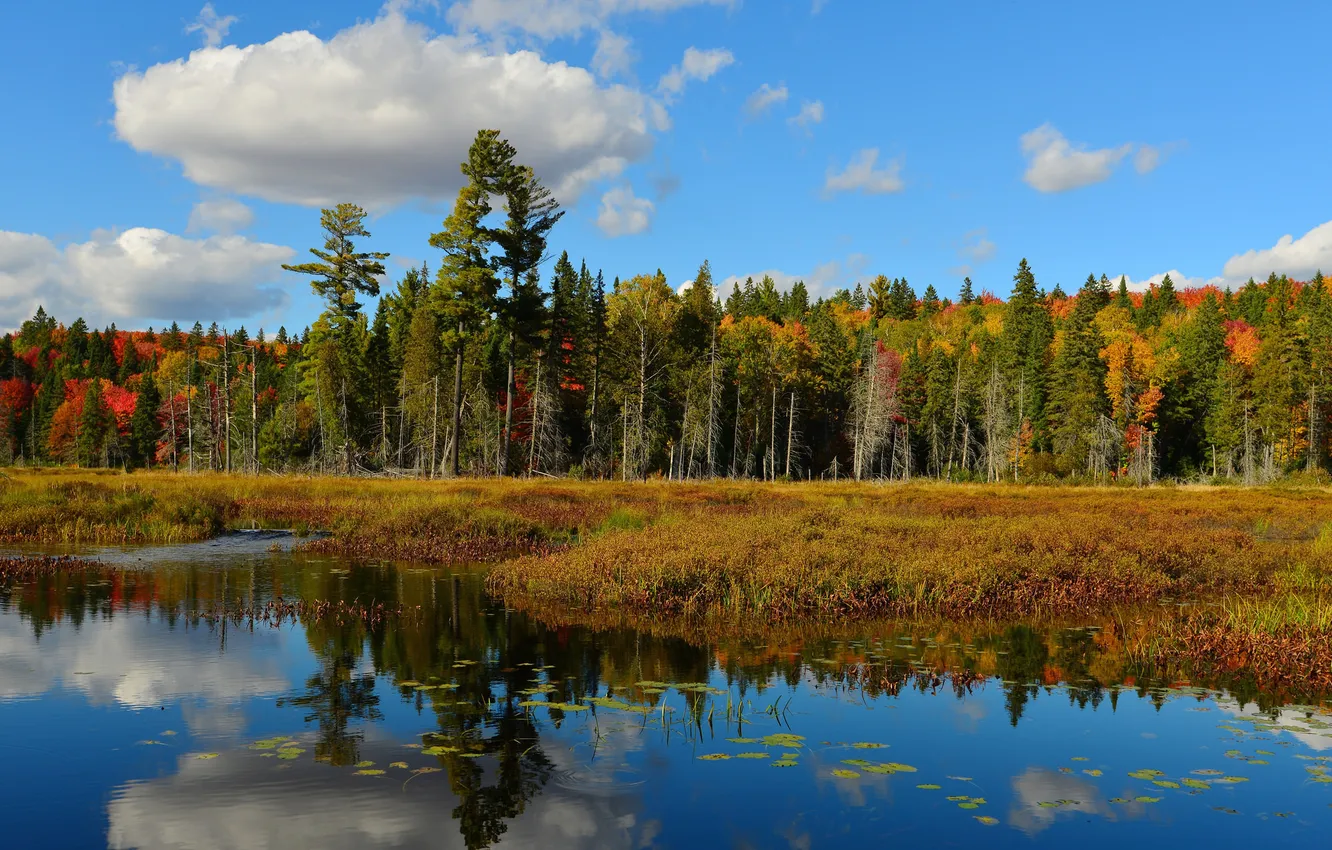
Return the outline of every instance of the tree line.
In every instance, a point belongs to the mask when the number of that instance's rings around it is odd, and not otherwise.
[[[1276,275],[1225,292],[1211,286],[1178,291],[1169,277],[1140,294],[1093,273],[1075,293],[1042,288],[1023,259],[1006,302],[964,283],[956,302],[885,276],[813,300],[802,281],[782,292],[769,277],[736,285],[720,298],[705,260],[689,286],[675,290],[660,271],[611,280],[562,253],[543,283],[549,236],[563,213],[552,196],[497,130],[479,132],[461,168],[465,181],[451,213],[427,243],[439,252],[434,268],[411,269],[381,294],[388,254],[364,250],[366,212],[350,203],[321,211],[324,242],[310,262],[283,267],[308,276],[326,305],[317,321],[297,335],[172,325],[161,331],[90,330],[82,319],[64,327],[42,309],[0,343],[0,461],[207,470],[434,476],[539,475],[630,479],[715,477],[1090,481],[1224,478],[1252,483],[1329,468],[1332,295],[1321,273],[1306,283]]]

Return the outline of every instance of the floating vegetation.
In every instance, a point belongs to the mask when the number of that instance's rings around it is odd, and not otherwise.
[[[355,771],[354,775],[363,776],[381,776],[385,775],[386,771],[381,769],[362,769]]]
[[[987,816],[974,816],[975,820],[984,825],[991,826],[999,824],[999,820],[993,817]]]
[[[554,702],[534,700],[529,700],[518,703],[521,708],[543,708],[568,712],[576,712],[589,711],[591,707],[587,705],[576,704],[561,702]]]
[[[857,742],[850,745],[854,748],[859,749],[878,749],[887,747],[888,745],[879,743],[865,742]]]
[[[919,784],[915,787],[922,790],[941,790],[942,786],[935,784]]]
[[[193,757],[198,760],[208,760],[215,759],[219,757],[219,753],[212,752],[210,753],[203,753],[197,754]]]
[[[699,756],[698,755],[698,760],[711,761],[728,760],[732,757],[728,754],[722,753],[711,753]]]
[[[43,557],[0,557],[0,583],[25,582],[44,576],[103,568],[100,562],[88,559],[65,556],[45,556]]]
[[[771,753],[763,752],[743,752],[735,755],[735,758],[742,759],[765,759],[770,758]]]
[[[859,778],[860,774],[855,771],[844,769],[832,769],[831,775],[838,778],[846,778],[850,779]]]
[[[1098,778],[1103,776],[1103,771],[1099,769],[1085,769],[1081,772],[1086,775],[1094,778]]]

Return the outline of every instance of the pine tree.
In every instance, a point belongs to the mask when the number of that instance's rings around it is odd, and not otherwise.
[[[134,465],[151,467],[155,457],[159,431],[157,415],[162,403],[152,371],[144,372],[130,425],[130,455]]]
[[[540,290],[529,278],[544,258],[548,233],[563,215],[555,198],[541,183],[531,168],[513,163],[516,153],[507,141],[496,140],[491,160],[494,165],[492,173],[498,175],[497,187],[505,199],[507,213],[504,226],[490,231],[490,236],[503,253],[493,261],[495,268],[502,271],[509,293],[499,304],[500,320],[507,333],[507,376],[505,392],[505,420],[500,453],[500,475],[507,475],[513,424],[513,402],[515,390],[515,362],[518,355],[517,343],[530,341],[521,338],[534,324],[541,307]]]
[[[960,290],[958,303],[962,306],[969,306],[975,301],[975,297],[973,293],[973,284],[969,277],[965,277],[962,286]]]
[[[86,467],[97,467],[103,465],[103,455],[109,428],[114,427],[114,420],[104,401],[102,385],[100,378],[93,378],[89,383],[83,399],[83,410],[80,418],[76,448],[78,465]]]
[[[941,307],[939,298],[933,285],[928,285],[922,297],[921,306],[922,315],[927,317],[935,314],[940,311]]]

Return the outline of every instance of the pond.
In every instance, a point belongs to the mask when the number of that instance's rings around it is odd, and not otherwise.
[[[1332,826],[1332,712],[1244,689],[1216,690],[1155,677],[1124,658],[1107,623],[981,627],[871,622],[835,631],[790,627],[763,638],[689,636],[687,629],[566,626],[507,609],[483,591],[483,568],[357,564],[293,553],[284,534],[250,532],[192,546],[97,551],[103,566],[32,579],[0,589],[0,750],[6,762],[6,846],[91,848],[652,847],[780,847],[879,846],[1110,847],[1184,839],[1206,846],[1317,844]],[[269,603],[278,600],[326,600],[298,611]]]

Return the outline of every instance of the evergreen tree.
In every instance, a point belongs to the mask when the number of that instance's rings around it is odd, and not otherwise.
[[[161,397],[151,371],[146,371],[140,383],[140,387],[130,425],[130,454],[132,462],[137,466],[152,466],[155,456],[159,432],[157,415],[162,403]]]
[[[503,253],[494,259],[494,267],[501,272],[508,286],[508,294],[499,304],[500,319],[507,333],[507,376],[505,390],[505,422],[501,440],[500,475],[508,474],[513,423],[516,347],[519,342],[531,342],[521,338],[534,324],[542,305],[540,289],[530,278],[544,257],[549,232],[563,215],[555,198],[541,183],[531,168],[513,163],[516,153],[507,141],[496,140],[491,161],[498,179],[496,185],[505,199],[507,213],[504,226],[490,231],[490,236]]]
[[[77,461],[80,466],[89,467],[103,466],[103,457],[109,429],[114,428],[114,419],[104,400],[102,384],[100,378],[93,378],[89,383],[83,399],[83,409],[80,419],[76,443]]]
[[[962,306],[969,306],[975,301],[975,297],[973,293],[973,284],[969,277],[965,277],[962,286],[960,290],[958,303]]]

